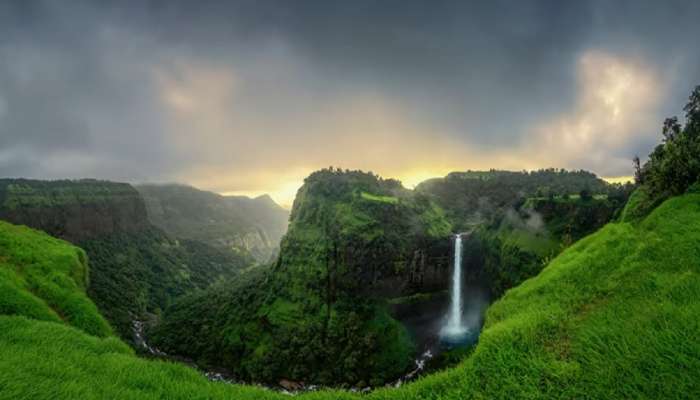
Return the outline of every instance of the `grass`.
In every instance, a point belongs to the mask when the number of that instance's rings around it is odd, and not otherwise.
[[[379,202],[391,204],[398,204],[399,200],[397,197],[389,196],[375,195],[368,192],[363,191],[360,195],[362,199]]]
[[[635,224],[621,222],[609,225],[565,250],[537,276],[510,290],[488,309],[485,327],[475,350],[457,367],[428,376],[399,388],[379,389],[366,396],[337,391],[303,394],[303,399],[428,399],[649,398],[700,398],[700,206],[700,195],[692,194],[668,200],[647,217]],[[261,388],[212,383],[185,366],[136,358],[117,339],[95,337],[66,324],[14,316],[0,316],[0,399],[95,399],[99,398],[144,399],[283,399],[288,397]],[[47,241],[43,234],[25,232],[28,238]],[[5,247],[2,253],[4,269],[15,268],[7,259]],[[64,243],[50,242],[48,247],[57,246],[67,251],[73,248]]]
[[[37,319],[57,322],[63,321],[88,333],[98,336],[107,336],[113,333],[111,328],[85,293],[88,280],[88,269],[85,253],[80,249],[43,233],[0,221],[0,313],[7,315],[25,315]]]
[[[500,238],[507,244],[510,244],[519,248],[537,255],[541,257],[545,257],[550,255],[556,253],[560,246],[559,242],[547,234],[540,234],[534,233],[526,229],[520,229],[516,228],[511,230],[502,230],[499,234]]]

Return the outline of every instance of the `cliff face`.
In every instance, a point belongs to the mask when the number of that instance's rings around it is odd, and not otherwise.
[[[353,296],[359,293],[380,298],[385,298],[446,289],[450,272],[449,258],[452,228],[441,209],[423,195],[404,189],[398,181],[381,179],[370,174],[323,170],[310,175],[297,195],[292,212],[289,232],[282,243],[278,268],[281,272],[302,276],[315,269],[320,276],[326,276],[333,292],[346,292]]]
[[[75,243],[94,238],[119,232],[137,232],[149,226],[144,203],[136,190],[130,184],[91,180],[40,181],[21,179],[1,179],[0,184],[0,219],[17,224],[29,226]]]
[[[268,196],[253,198],[238,196],[224,196],[211,192],[199,190],[189,186],[172,184],[162,185],[137,185],[136,187],[145,200],[149,220],[155,225],[175,237],[200,241],[216,247],[249,253],[260,262],[269,261],[278,249],[280,240],[286,231],[289,212],[274,203]]]

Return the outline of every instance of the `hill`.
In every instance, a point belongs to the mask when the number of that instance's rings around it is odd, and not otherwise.
[[[612,223],[570,247],[557,257],[537,276],[510,290],[488,309],[486,324],[475,350],[457,367],[431,375],[397,389],[381,389],[363,397],[371,399],[554,398],[697,398],[700,394],[700,322],[700,194],[687,194],[667,201],[640,221]],[[3,312],[0,323],[0,398],[14,399],[109,398],[213,398],[262,399],[287,397],[263,389],[209,382],[187,367],[138,359],[112,338],[100,339],[48,316],[43,322],[28,314],[10,316]],[[53,268],[66,268],[62,263],[74,264],[80,259],[73,247],[24,228],[5,228],[2,234],[13,238],[11,246],[19,248],[37,241],[51,255]],[[345,392],[319,392],[300,396],[312,399],[360,398]],[[4,255],[3,270],[19,268]]]
[[[218,248],[251,254],[260,262],[268,262],[276,254],[281,239],[287,228],[289,212],[278,205],[267,194],[253,199],[242,196],[225,196],[184,185],[172,184],[155,185],[149,184],[134,186],[144,198],[150,221],[173,237],[199,241]]]

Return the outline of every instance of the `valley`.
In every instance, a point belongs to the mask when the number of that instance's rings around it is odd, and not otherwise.
[[[47,231],[83,247],[90,263],[90,277],[86,292],[122,338],[145,356],[181,360],[234,382],[260,383],[272,387],[348,387],[367,390],[455,364],[462,347],[475,345],[487,306],[509,288],[538,273],[548,261],[582,235],[571,228],[588,232],[600,227],[620,212],[629,188],[607,184],[591,174],[552,169],[526,173],[492,172],[451,174],[442,181],[433,180],[412,191],[404,189],[399,182],[360,171],[326,169],[310,175],[298,193],[277,258],[264,263],[262,255],[270,256],[270,240],[284,228],[268,224],[287,215],[274,205],[265,215],[268,198],[254,213],[251,208],[259,200],[231,199],[179,185],[132,186],[101,181],[58,181],[4,180],[2,210],[7,220]],[[452,342],[441,334],[451,306],[453,319],[464,314],[469,334],[467,341]],[[244,237],[255,231],[264,247],[246,247]],[[570,195],[594,188],[594,196],[585,199]],[[453,232],[469,228],[471,233],[460,236],[459,249]],[[449,203],[457,196],[463,199],[463,203]],[[91,218],[86,210],[93,210],[98,217]]]
[[[700,230],[699,198],[693,193],[666,201],[648,216],[638,220],[623,219],[574,244],[553,260],[538,276],[511,290],[489,307],[479,341],[472,353],[456,366],[395,389],[373,390],[369,398],[424,398],[430,394],[459,399],[464,391],[497,397],[530,391],[550,396],[607,395],[626,397],[655,391],[692,393],[694,387],[698,347],[677,345],[700,327],[688,325],[688,316],[697,311],[692,298],[700,289],[695,243]],[[37,372],[44,376],[34,398],[91,397],[188,398],[202,396],[213,398],[276,398],[280,395],[266,389],[210,382],[198,372],[176,364],[141,359],[109,332],[94,306],[78,306],[78,300],[90,305],[79,270],[87,268],[79,250],[67,243],[30,229],[2,223],[3,284],[20,285],[3,293],[0,339],[3,396],[25,393]],[[655,358],[655,368],[665,368],[666,375],[680,378],[663,382],[639,381],[633,386],[611,384],[620,369],[631,371],[645,368],[641,356],[649,352],[651,344],[657,354],[675,355],[662,364]],[[48,269],[68,275],[42,290],[26,290],[41,284],[30,281]],[[323,390],[302,395],[311,398],[355,398],[355,394]],[[627,344],[625,348],[611,347],[622,339]],[[10,271],[24,271],[12,279]],[[623,215],[633,214],[629,204]],[[677,375],[679,366],[688,374]],[[222,288],[218,296],[229,296]],[[69,365],[82,365],[89,368],[73,368]],[[544,386],[538,377],[547,377]],[[74,299],[65,304],[60,298]],[[511,376],[506,371],[520,371]]]

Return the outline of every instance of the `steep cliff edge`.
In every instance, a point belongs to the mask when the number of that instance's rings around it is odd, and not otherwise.
[[[16,224],[25,225],[44,231],[52,235],[75,243],[85,240],[120,232],[138,232],[149,227],[144,203],[136,190],[130,184],[92,180],[78,180],[44,181],[21,179],[0,179],[0,219]]]

